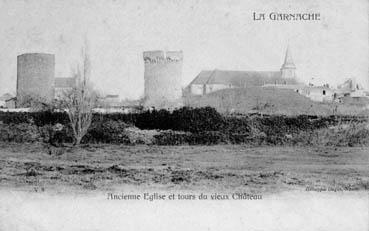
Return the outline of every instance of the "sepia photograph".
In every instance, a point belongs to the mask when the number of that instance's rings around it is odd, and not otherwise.
[[[141,0],[49,0],[41,1],[19,0],[0,0],[0,231],[31,231],[58,230],[94,231],[109,230],[177,230],[326,231],[369,231],[369,0],[363,0]]]

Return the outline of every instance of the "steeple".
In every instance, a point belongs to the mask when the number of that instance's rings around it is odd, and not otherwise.
[[[281,77],[284,78],[294,78],[296,77],[295,73],[296,67],[293,61],[292,56],[290,49],[290,46],[288,45],[286,50],[284,62],[280,70],[281,72]]]

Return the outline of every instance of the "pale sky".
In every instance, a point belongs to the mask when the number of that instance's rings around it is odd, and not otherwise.
[[[245,70],[279,70],[284,58],[285,49],[289,43],[297,69],[297,74],[301,80],[307,82],[314,78],[313,83],[318,84],[328,83],[335,85],[353,76],[367,88],[369,87],[368,67],[369,61],[369,50],[368,41],[369,27],[368,20],[369,4],[367,0],[333,0],[329,1],[313,0],[302,1],[276,0],[185,0],[181,1],[167,0],[129,0],[125,1],[102,0],[88,1],[56,0],[34,1],[0,0],[0,94],[8,92],[15,93],[16,83],[16,56],[23,53],[34,52],[52,53],[56,55],[56,76],[69,76],[73,65],[78,61],[83,38],[86,33],[90,43],[90,50],[92,66],[92,80],[97,88],[107,94],[119,94],[121,98],[129,98],[133,99],[143,96],[144,82],[144,65],[141,53],[146,50],[182,50],[184,54],[183,69],[183,86],[187,85],[201,70],[208,69]],[[251,20],[253,11],[267,14],[271,12],[292,13],[320,13],[321,21],[289,21],[277,22],[268,20],[263,22]]]

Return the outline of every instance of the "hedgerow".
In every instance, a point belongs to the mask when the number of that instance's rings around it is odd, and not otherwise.
[[[353,145],[363,143],[362,137],[367,137],[368,130],[351,129],[350,131],[342,130],[332,133],[328,128],[349,122],[358,123],[362,122],[362,118],[356,117],[343,117],[329,116],[323,117],[302,115],[298,116],[287,116],[279,115],[263,116],[259,115],[225,116],[221,115],[213,108],[208,107],[202,108],[190,108],[184,107],[171,112],[166,110],[156,110],[137,113],[94,114],[92,123],[81,143],[110,143],[131,144],[142,143],[164,145],[174,145],[187,144],[191,145],[234,144],[253,144],[258,145],[305,144],[310,145],[319,140],[328,140],[325,145],[334,145],[334,140],[340,140],[341,144]],[[11,142],[35,142],[40,141],[52,143],[69,143],[73,141],[72,132],[67,114],[62,112],[46,112],[0,112],[0,141]],[[63,128],[57,132],[52,128],[59,123]],[[345,137],[351,137],[349,141]]]

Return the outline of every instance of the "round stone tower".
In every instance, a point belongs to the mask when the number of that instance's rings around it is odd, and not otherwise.
[[[178,107],[182,105],[182,94],[181,81],[182,75],[183,51],[147,51],[143,53],[143,57],[145,65],[144,78],[145,82],[144,87],[145,96],[144,101],[144,107],[169,108]]]
[[[17,105],[22,106],[25,101],[32,97],[38,97],[44,100],[49,101],[53,100],[54,94],[54,89],[55,61],[55,57],[53,54],[37,53],[28,53],[17,56]]]

